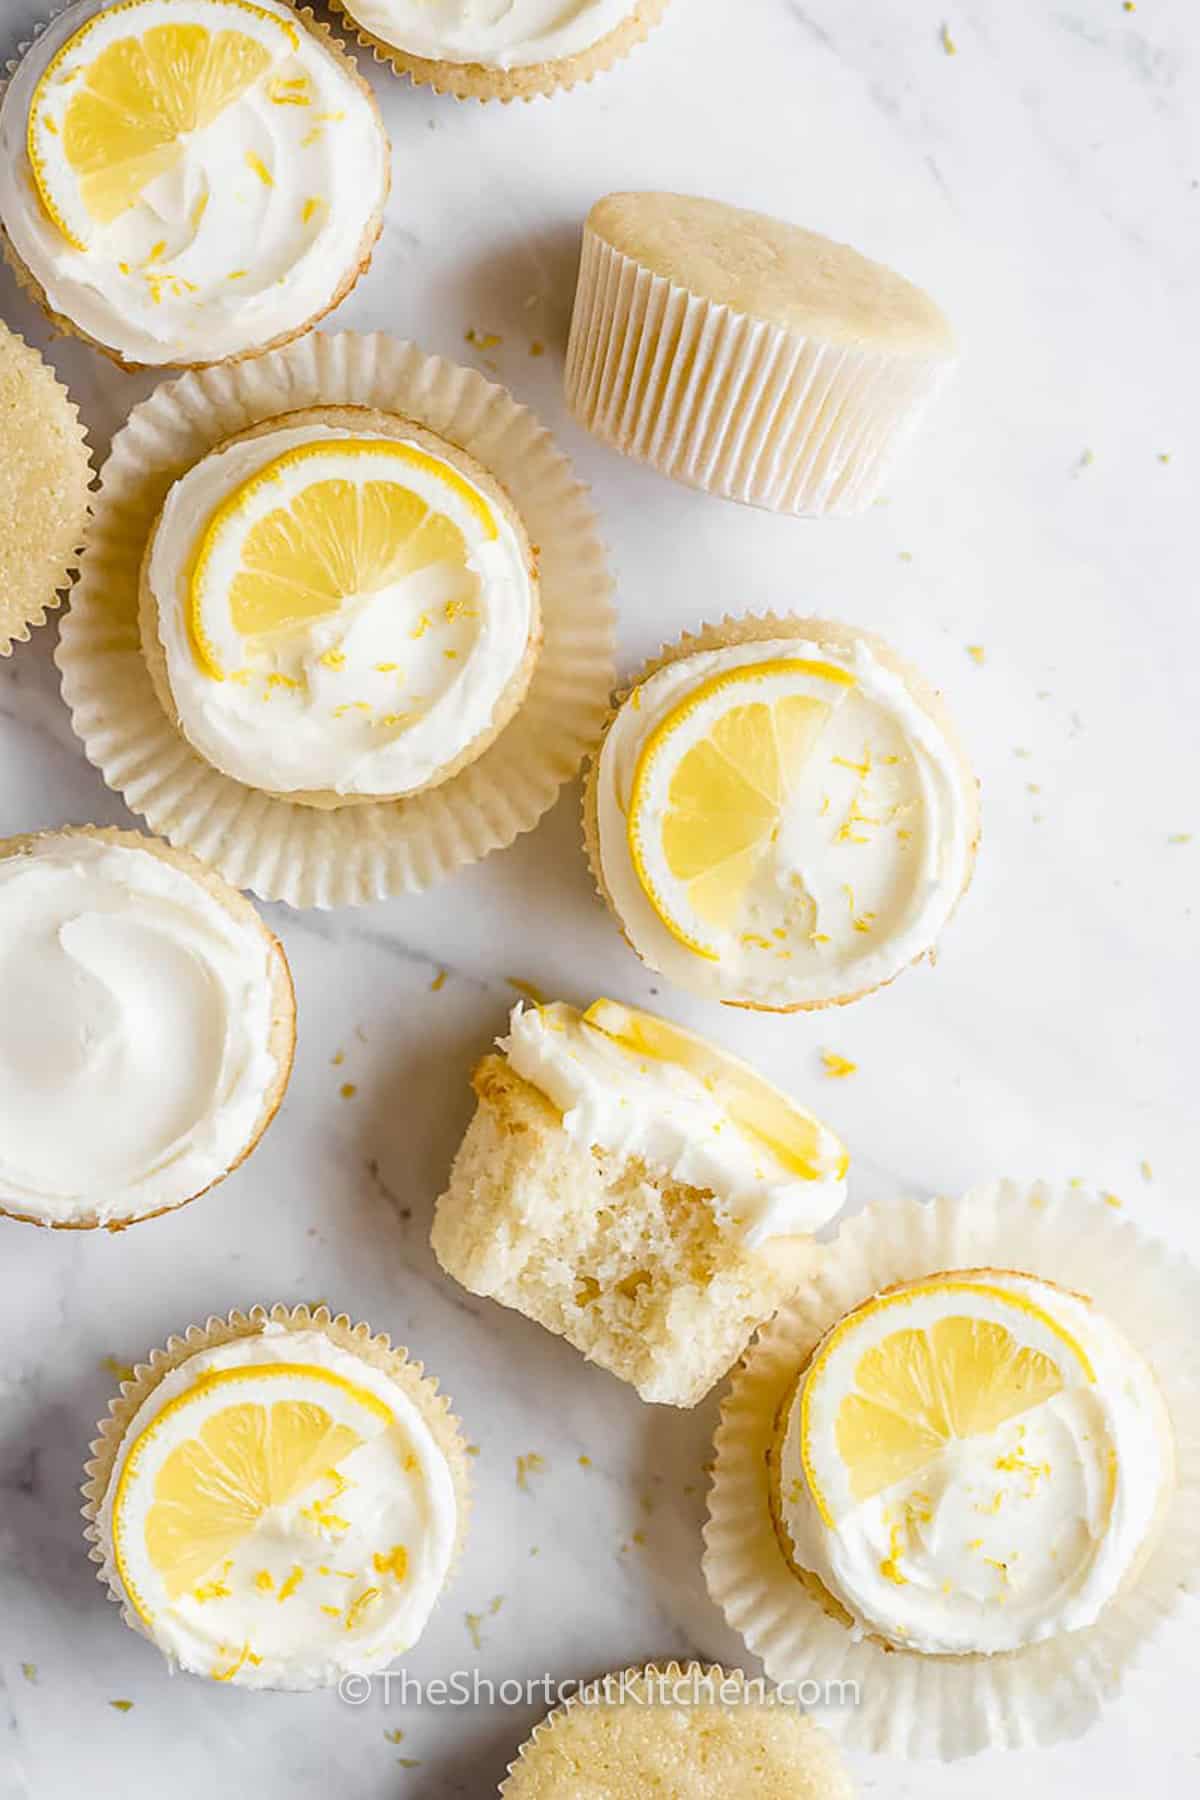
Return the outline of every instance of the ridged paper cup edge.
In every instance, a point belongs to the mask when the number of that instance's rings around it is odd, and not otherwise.
[[[704,1540],[703,1574],[715,1604],[776,1682],[809,1682],[841,1701],[857,1690],[859,1703],[819,1706],[819,1715],[849,1748],[883,1754],[950,1761],[993,1748],[1034,1748],[1076,1737],[1090,1727],[1161,1626],[1200,1585],[1200,1338],[1200,1274],[1103,1203],[1073,1189],[999,1181],[961,1198],[873,1207],[845,1223],[808,1289],[787,1304],[745,1358],[722,1409]],[[1176,1486],[1166,1518],[1138,1578],[1113,1599],[1093,1627],[994,1657],[930,1657],[855,1640],[804,1589],[786,1564],[769,1513],[766,1466],[777,1414],[802,1363],[833,1323],[876,1291],[934,1271],[981,1266],[1015,1269],[1088,1293],[1154,1368],[1170,1413],[1177,1457]]]

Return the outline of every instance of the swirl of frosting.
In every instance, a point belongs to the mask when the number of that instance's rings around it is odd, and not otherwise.
[[[383,42],[409,54],[433,61],[476,63],[488,68],[515,69],[582,54],[618,28],[636,9],[636,0],[344,0],[345,9],[356,22]]]
[[[147,365],[213,361],[255,350],[295,333],[328,309],[370,249],[389,183],[389,147],[372,98],[351,67],[279,0],[254,0],[254,12],[287,22],[287,32],[270,32],[271,65],[207,125],[187,135],[172,166],[147,185],[134,205],[95,231],[85,248],[74,245],[44,209],[33,174],[27,144],[30,110],[39,81],[55,57],[102,10],[103,0],[81,0],[53,21],[22,59],[0,107],[0,218],[15,250],[55,311],[125,361]],[[238,24],[237,8],[208,0],[189,0],[189,20],[212,10],[214,31]]]
[[[0,1206],[45,1224],[124,1222],[181,1203],[219,1179],[253,1140],[279,1072],[271,1046],[273,1003],[270,937],[262,927],[231,914],[198,880],[161,856],[83,834],[34,840],[31,850],[0,861]]]

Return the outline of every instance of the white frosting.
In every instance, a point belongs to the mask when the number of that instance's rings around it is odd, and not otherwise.
[[[534,595],[521,544],[506,516],[482,495],[497,525],[497,538],[474,545],[464,586],[464,571],[440,564],[355,600],[248,660],[252,679],[215,679],[199,662],[189,626],[191,562],[198,541],[219,503],[274,459],[297,446],[373,436],[308,425],[284,430],[213,452],[180,479],[167,496],[148,570],[173,697],[184,733],[204,759],[239,781],[277,793],[326,791],[348,796],[403,795],[430,782],[489,728],[500,700],[526,655],[534,618]],[[440,507],[447,493],[428,473],[414,467],[405,478],[421,497]],[[224,646],[235,669],[246,649],[235,643]]]
[[[450,1568],[457,1536],[457,1503],[450,1467],[416,1404],[385,1372],[333,1344],[324,1334],[268,1325],[261,1334],[196,1354],[165,1377],[141,1405],[125,1435],[99,1517],[112,1577],[126,1592],[132,1622],[174,1663],[189,1671],[248,1687],[305,1690],[334,1684],[346,1672],[365,1673],[381,1668],[416,1643],[433,1609]],[[205,1418],[227,1406],[270,1405],[279,1400],[309,1401],[354,1430],[363,1441],[289,1503],[268,1509],[212,1573],[174,1601],[166,1601],[146,1551],[145,1528],[157,1468],[180,1443],[195,1437]],[[283,1364],[326,1371],[375,1398],[371,1411],[317,1375],[302,1372],[221,1386],[179,1411],[158,1430],[120,1514],[121,1543],[113,1547],[114,1507],[125,1464],[142,1434],[168,1405],[214,1372]],[[398,1546],[403,1548],[402,1576],[389,1561]]]
[[[575,56],[589,49],[619,27],[636,9],[636,0],[344,0],[346,11],[368,31],[385,43],[424,60],[476,64],[499,69],[513,69]]]
[[[49,1223],[126,1221],[189,1199],[225,1173],[254,1135],[278,1070],[271,1052],[272,992],[268,943],[262,931],[234,917],[193,878],[150,853],[85,837],[60,837],[0,861],[0,1198],[9,1209]]]
[[[1056,1358],[1064,1377],[1063,1390],[987,1433],[953,1442],[930,1465],[863,1503],[837,1509],[830,1528],[814,1503],[801,1457],[801,1414],[808,1377],[802,1379],[788,1415],[780,1462],[782,1517],[799,1565],[815,1574],[851,1615],[855,1636],[871,1633],[897,1646],[928,1654],[997,1653],[1091,1625],[1119,1589],[1147,1539],[1172,1468],[1168,1421],[1152,1373],[1135,1351],[1088,1302],[1028,1277],[988,1273],[980,1281],[1024,1296],[1065,1329],[1085,1353],[1095,1380],[1088,1380],[1062,1342],[1026,1314],[1021,1320],[1021,1341]],[[892,1329],[927,1326],[940,1317],[1002,1318],[992,1302],[961,1293],[918,1301],[900,1320],[884,1311],[854,1336],[846,1357],[853,1363]],[[820,1407],[835,1409],[849,1387],[852,1368],[824,1377],[830,1391]]]
[[[176,168],[149,184],[138,203],[108,226],[98,228],[86,249],[75,248],[46,213],[34,182],[26,145],[29,110],[37,82],[59,49],[100,9],[100,0],[82,0],[49,25],[19,65],[0,109],[0,221],[52,308],[127,361],[149,365],[215,360],[258,348],[299,329],[329,306],[347,273],[357,266],[369,226],[386,199],[389,147],[374,109],[346,68],[281,0],[253,0],[258,7],[287,21],[298,42],[265,75],[187,142]],[[214,6],[214,30],[238,25],[238,9]]]
[[[969,805],[956,752],[898,675],[881,665],[862,642],[849,651],[823,643],[785,639],[733,646],[674,661],[653,675],[625,701],[606,735],[598,770],[599,841],[603,880],[634,948],[646,963],[683,987],[714,998],[783,1007],[834,1000],[884,983],[933,947],[963,889],[970,868]],[[642,887],[629,848],[625,819],[642,749],[658,724],[706,680],[727,670],[780,659],[815,659],[851,672],[855,683],[839,688],[815,678],[802,683],[834,708],[803,768],[793,773],[780,831],[752,882],[743,914],[727,935],[716,961],[697,955],[668,930]]]
[[[576,1143],[640,1160],[656,1175],[711,1192],[727,1218],[740,1227],[748,1245],[755,1248],[773,1237],[815,1233],[838,1212],[845,1198],[845,1155],[835,1136],[821,1128],[814,1178],[802,1178],[761,1139],[742,1130],[698,1076],[678,1064],[637,1055],[563,1004],[513,1010],[508,1038],[499,1042],[515,1072],[544,1094],[563,1115],[563,1128]]]

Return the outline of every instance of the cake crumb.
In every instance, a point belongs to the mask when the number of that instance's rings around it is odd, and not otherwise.
[[[466,1447],[467,1454],[474,1457],[480,1456],[481,1452],[480,1446],[476,1444],[468,1444]]]
[[[32,1662],[22,1662],[21,1667],[22,1674],[25,1680],[32,1685],[36,1685],[38,1678],[37,1665]]]
[[[856,1073],[859,1066],[854,1062],[830,1050],[822,1050],[822,1059],[827,1076],[833,1079],[844,1079]]]
[[[966,647],[966,652],[976,664],[982,666],[986,660],[986,650],[984,646],[980,644],[968,644]]]
[[[585,1454],[581,1454],[578,1458],[578,1465],[583,1468],[588,1468],[592,1466],[591,1458]]]
[[[958,46],[953,38],[948,24],[943,22],[940,32],[940,41],[946,56],[953,56],[957,54]]]
[[[545,344],[540,340],[534,340],[531,342],[529,352],[531,357],[539,358],[545,355]]]
[[[1140,1172],[1143,1178],[1147,1183],[1152,1182],[1154,1178],[1152,1165],[1148,1160],[1143,1159],[1140,1164]]]
[[[474,1649],[478,1652],[482,1649],[482,1631],[483,1615],[469,1612],[465,1612],[464,1616],[466,1627],[471,1638]]]
[[[357,1095],[358,1089],[356,1084],[347,1082],[341,1085],[339,1092],[342,1098],[348,1100],[353,1098]]]
[[[1160,451],[1158,454],[1158,461],[1162,464],[1169,464],[1171,460],[1171,453],[1167,451]]]
[[[544,1459],[539,1453],[530,1453],[516,1457],[516,1484],[523,1492],[530,1492],[529,1483],[529,1476],[544,1473],[546,1466]]]
[[[101,1367],[119,1382],[125,1382],[133,1379],[134,1371],[132,1365],[127,1364],[112,1356],[105,1356],[101,1362]]]
[[[440,969],[435,976],[430,985],[431,992],[439,992],[445,984],[448,978],[448,971],[444,969]]]
[[[132,1710],[134,1704],[131,1700],[125,1699],[115,1699],[108,1702],[111,1708],[120,1712],[126,1713]]]
[[[404,1739],[405,1734],[402,1728],[384,1731],[384,1736],[386,1741],[394,1745],[400,1744]]]
[[[502,345],[503,339],[498,333],[480,332],[470,326],[464,334],[465,341],[481,351],[487,351]]]
[[[332,1066],[337,1067],[343,1065],[346,1059],[346,1054],[344,1049],[340,1049],[335,1052],[331,1059]]]
[[[499,1613],[504,1603],[504,1595],[496,1595],[492,1600],[489,1606],[489,1613],[492,1617]]]

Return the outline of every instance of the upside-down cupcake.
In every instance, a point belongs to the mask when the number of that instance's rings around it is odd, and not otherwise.
[[[328,29],[279,0],[126,0],[107,8],[97,0],[80,0],[55,19],[23,56],[0,106],[0,223],[17,275],[58,325],[88,340],[124,365],[206,365],[260,352],[303,333],[343,298],[366,267],[380,230],[390,179],[390,148],[371,92]]]
[[[670,1663],[629,1669],[599,1678],[547,1717],[523,1746],[500,1790],[503,1800],[673,1800],[731,1800],[732,1796],[752,1793],[755,1800],[852,1800],[853,1784],[832,1739],[796,1706],[738,1672],[707,1665]]]
[[[460,99],[523,101],[572,87],[612,67],[645,38],[664,13],[670,0],[509,0],[500,8],[478,0],[367,0],[331,0],[357,30],[360,39],[403,76]]]
[[[284,951],[247,900],[194,858],[134,832],[86,828],[0,842],[0,1214],[58,1228],[122,1227],[176,1208],[216,1184],[251,1153],[281,1104],[290,1074],[295,1040],[295,1005]]]
[[[466,1448],[448,1403],[407,1353],[342,1315],[276,1306],[196,1326],[135,1368],[100,1427],[84,1490],[91,1554],[127,1622],[186,1672],[242,1687],[309,1690],[382,1668],[416,1644],[451,1572],[464,1537],[469,1499]]]
[[[0,654],[5,657],[56,604],[77,565],[89,511],[90,453],[76,407],[50,367],[35,350],[0,322],[0,419],[5,434],[0,456]]]
[[[873,501],[897,451],[912,433],[957,359],[953,332],[933,300],[905,279],[848,247],[788,223],[707,199],[663,193],[622,193],[600,200],[588,216],[566,368],[567,402],[580,421],[612,447],[694,487],[778,512],[809,515],[859,513]]]
[[[669,648],[621,697],[589,772],[585,798],[585,835],[595,878],[631,947],[649,966],[685,988],[725,1003],[773,1011],[815,1008],[859,999],[931,952],[971,877],[979,832],[977,784],[939,696],[880,639],[842,624],[790,616],[725,621]]]
[[[161,703],[188,742],[213,767],[250,787],[318,807],[403,798],[440,784],[477,759],[515,715],[530,685],[541,639],[537,572],[521,519],[495,479],[458,447],[407,420],[357,407],[328,407],[268,420],[215,449],[174,483],[154,527],[143,562],[140,617],[143,649]]]
[[[696,1405],[737,1360],[761,1323],[812,1274],[818,1255],[813,1235],[836,1214],[845,1197],[846,1153],[831,1131],[739,1060],[666,1020],[602,999],[582,1014],[563,1004],[514,1010],[509,1035],[473,1074],[478,1107],[437,1207],[431,1241],[441,1265],[470,1291],[496,1299],[564,1337],[584,1355],[634,1386],[643,1400],[685,1407]]]

